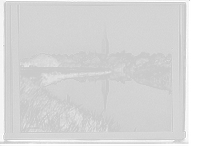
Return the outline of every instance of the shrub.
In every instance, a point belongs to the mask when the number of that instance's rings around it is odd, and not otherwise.
[[[123,72],[125,65],[124,63],[120,62],[118,62],[118,63],[114,65],[113,70],[117,72]]]

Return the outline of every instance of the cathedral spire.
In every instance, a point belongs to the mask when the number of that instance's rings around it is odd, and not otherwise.
[[[104,22],[104,33],[103,37],[106,38],[107,38],[106,25]]]
[[[107,36],[107,32],[106,27],[105,25],[103,33],[102,46],[102,53],[106,55],[108,55],[109,51],[109,44]]]

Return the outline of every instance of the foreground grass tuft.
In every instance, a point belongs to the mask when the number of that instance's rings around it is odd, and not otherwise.
[[[94,113],[87,111],[80,107],[75,105],[70,101],[65,100],[61,100],[51,95],[48,91],[36,84],[33,80],[26,78],[21,78],[20,83],[20,103],[21,125],[21,132],[53,132],[57,133],[68,132],[114,132],[119,130],[119,126],[111,119],[106,118],[102,115],[97,115]]]

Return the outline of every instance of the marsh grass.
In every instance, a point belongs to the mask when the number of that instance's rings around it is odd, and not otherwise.
[[[87,132],[114,132],[119,131],[119,125],[110,118],[106,117],[102,114],[96,114],[93,112],[87,110],[82,107],[77,105],[69,100],[61,100],[56,97],[51,95],[45,88],[38,85],[32,80],[28,78],[21,77],[20,82],[20,108],[21,132],[48,132],[52,133]]]
[[[172,93],[172,83],[171,72],[171,68],[160,67],[152,66],[147,68],[138,70],[134,73],[134,77],[135,81],[140,82],[138,83],[144,84],[161,89],[164,89],[169,90],[170,93]]]

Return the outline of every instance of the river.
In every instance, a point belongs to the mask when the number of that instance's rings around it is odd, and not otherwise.
[[[105,118],[112,119],[118,131],[129,132],[133,131],[140,132],[172,131],[172,94],[170,94],[168,90],[164,90],[141,84],[136,82],[132,77],[128,75],[115,74],[110,74],[98,76],[82,77],[71,78],[69,79],[64,79],[56,83],[49,85],[43,88],[48,91],[51,95],[56,97],[61,100],[70,101],[77,105],[81,108],[85,110],[91,111],[97,115],[102,114]]]

